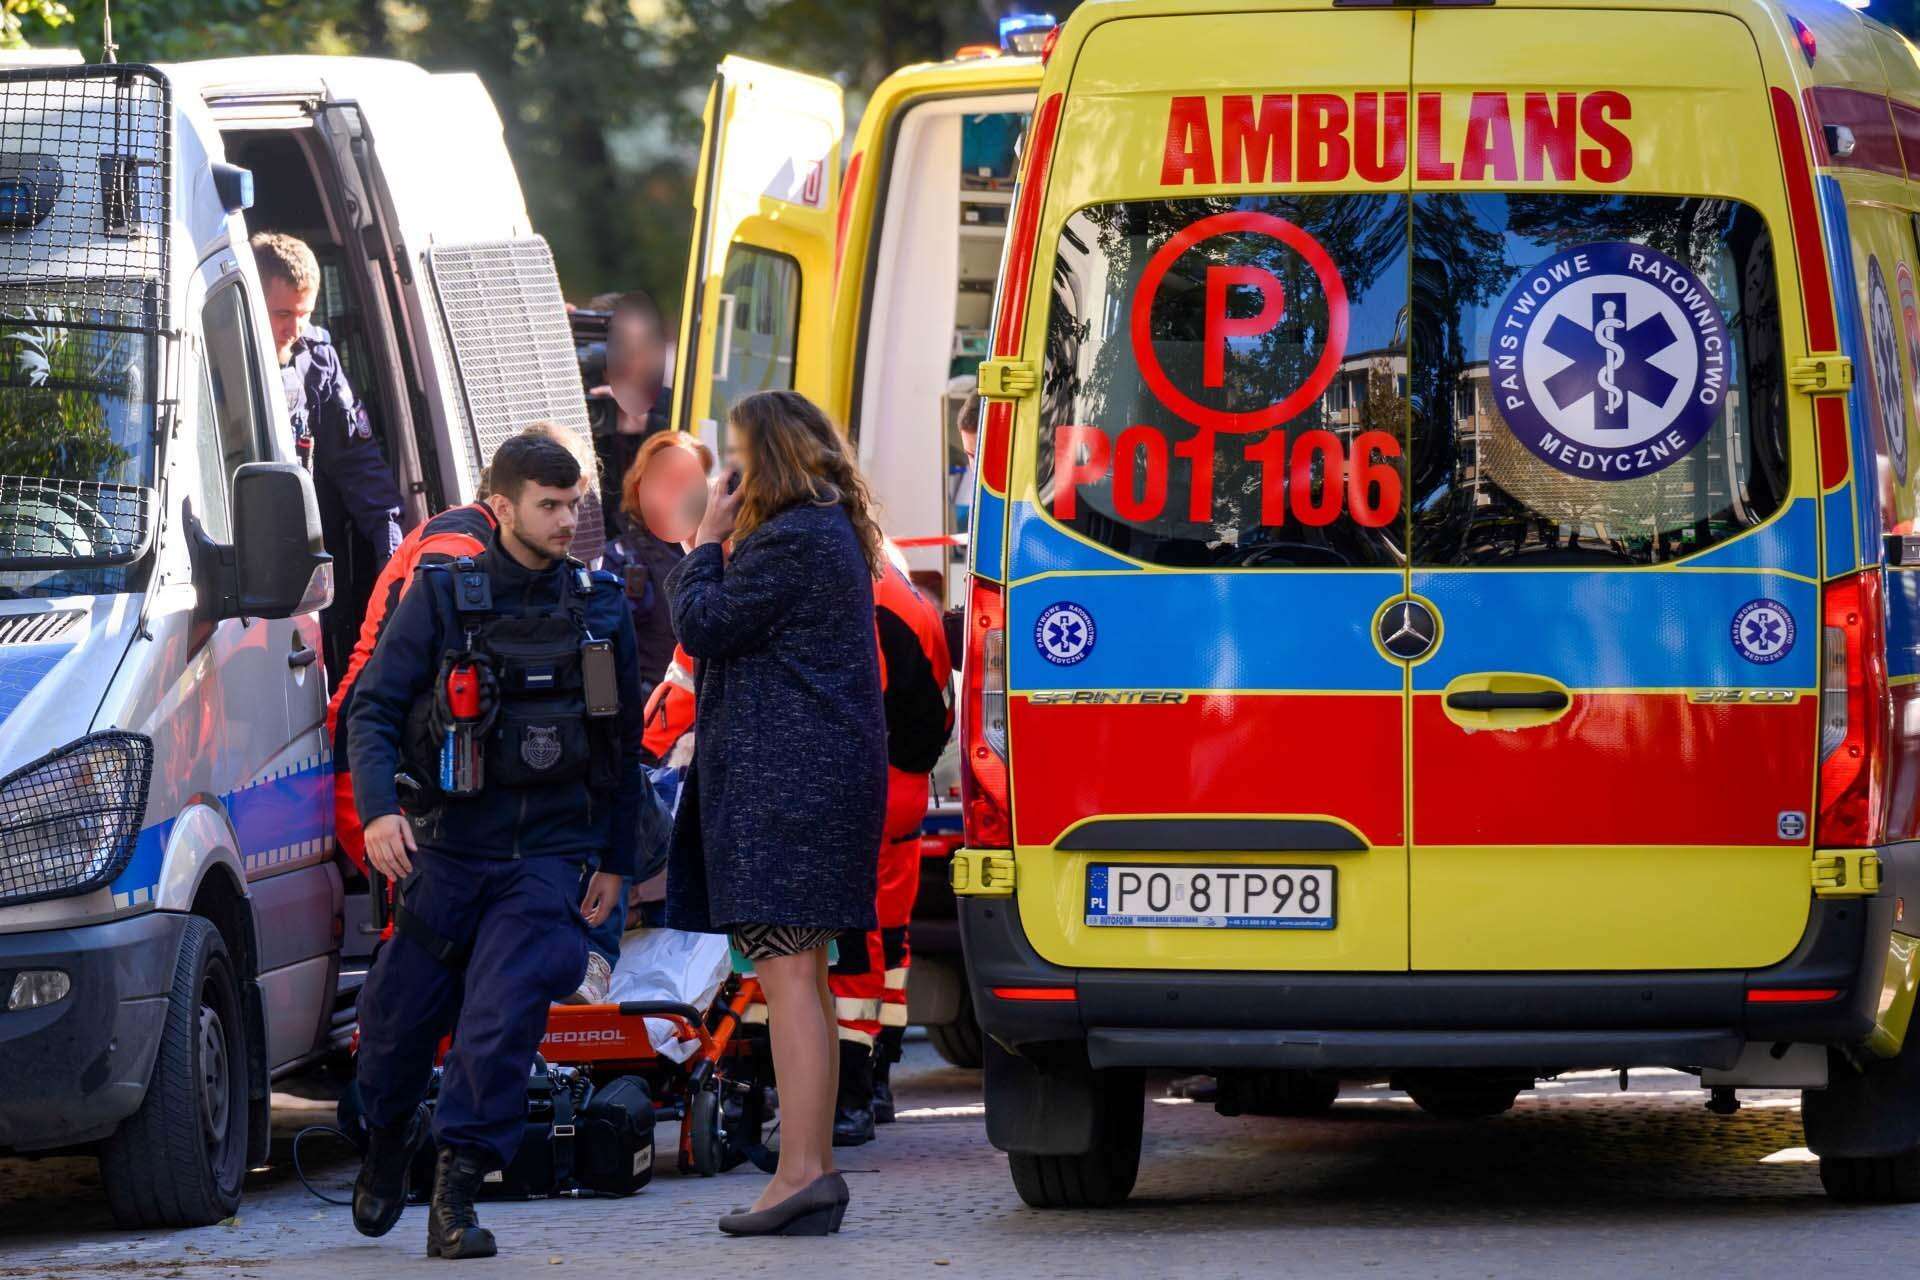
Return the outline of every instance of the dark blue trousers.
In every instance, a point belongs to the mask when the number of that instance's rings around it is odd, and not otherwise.
[[[553,1002],[573,992],[584,976],[588,943],[579,909],[582,863],[557,856],[511,861],[456,857],[423,849],[414,855],[415,872],[402,886],[403,905],[439,937],[468,952],[465,965],[445,963],[404,927],[379,951],[359,1000],[360,1040],[356,1074],[368,1121],[376,1126],[394,1125],[411,1114],[426,1092],[439,1040],[453,1032],[434,1115],[434,1137],[440,1145],[475,1150],[501,1168],[509,1162],[523,1137],[529,1072]]]

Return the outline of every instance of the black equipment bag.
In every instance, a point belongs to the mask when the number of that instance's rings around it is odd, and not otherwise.
[[[628,1196],[640,1191],[652,1179],[654,1158],[654,1107],[646,1082],[636,1076],[622,1076],[594,1090],[579,1116],[579,1133],[575,1146],[575,1175],[581,1189],[607,1195]]]
[[[526,1131],[509,1167],[487,1173],[481,1195],[487,1199],[521,1199],[549,1197],[565,1193],[575,1188],[577,1120],[582,1105],[593,1092],[587,1079],[572,1068],[552,1068],[536,1056],[528,1079]],[[410,1198],[421,1203],[431,1196],[437,1150],[430,1142],[417,1155],[410,1183]],[[436,1104],[443,1072],[436,1066],[427,1094],[429,1108]]]

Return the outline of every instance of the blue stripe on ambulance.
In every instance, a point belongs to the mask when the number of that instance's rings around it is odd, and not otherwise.
[[[1888,675],[1893,678],[1920,676],[1920,573],[1907,571],[1892,571],[1885,575],[1888,622]]]
[[[1399,691],[1403,686],[1401,668],[1383,657],[1372,642],[1373,617],[1383,603],[1402,594],[1400,572],[1237,571],[1217,573],[1103,573],[1028,582],[1011,594],[1008,637],[1012,687],[1017,690],[1170,690]],[[1040,655],[1034,628],[1045,612],[1062,602],[1078,605],[1094,619],[1094,640],[1083,658],[1069,666],[1056,665]],[[1310,629],[1299,624],[1309,615],[1315,622]]]
[[[1576,689],[1775,688],[1809,689],[1816,685],[1820,619],[1818,587],[1798,579],[1769,573],[1695,572],[1678,568],[1658,570],[1414,572],[1413,591],[1431,600],[1442,618],[1442,641],[1431,658],[1413,668],[1415,691],[1438,691],[1454,678],[1467,673],[1509,672],[1545,675]],[[1785,658],[1762,667],[1744,659],[1732,643],[1732,620],[1743,604],[1766,597],[1785,605],[1796,623],[1796,642]],[[1608,619],[1630,620],[1627,626],[1598,626]]]
[[[329,758],[311,757],[296,768],[260,778],[220,798],[237,836],[242,865],[250,873],[325,851],[324,844],[332,836],[332,770]],[[139,906],[151,901],[157,888],[174,822],[171,818],[143,829],[136,838],[132,858],[110,887],[121,906]]]
[[[1048,521],[1029,503],[1013,503],[1010,537],[1012,548],[1010,576],[1015,580],[1043,573],[1117,571],[1138,570],[1134,563],[1108,553],[1095,545],[1070,536]]]
[[[1853,262],[1849,219],[1844,194],[1837,180],[1821,175],[1817,181],[1823,211],[1842,351],[1853,360],[1854,378],[1849,398],[1850,441],[1854,463],[1851,474],[1857,525],[1833,524],[1833,506],[1828,505],[1828,574],[1845,573],[1860,565],[1879,564],[1882,554],[1878,535],[1881,525],[1877,508],[1876,459],[1869,405],[1869,364],[1861,325],[1862,311]],[[1836,559],[1836,542],[1842,554]]]
[[[1003,581],[1005,573],[1004,554],[1007,505],[1004,498],[994,494],[980,483],[975,490],[970,521],[970,535],[972,542],[972,571],[988,581]]]
[[[1820,576],[1816,503],[1791,499],[1776,517],[1759,529],[1723,543],[1684,562],[1684,568],[1751,568],[1774,569],[1815,577]]]

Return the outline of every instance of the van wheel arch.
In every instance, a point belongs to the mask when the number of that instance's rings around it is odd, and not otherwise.
[[[264,1001],[258,982],[258,938],[247,893],[224,864],[216,863],[208,868],[194,898],[192,914],[209,921],[220,934],[234,963],[244,1018],[243,1034],[248,1066],[248,1165],[262,1164],[269,1158],[271,1086],[267,1047]]]

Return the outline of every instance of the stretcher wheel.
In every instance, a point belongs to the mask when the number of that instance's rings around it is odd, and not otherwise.
[[[703,1177],[715,1176],[722,1171],[726,1150],[720,1094],[716,1088],[702,1087],[692,1092],[688,1104],[688,1120],[693,1172]]]

